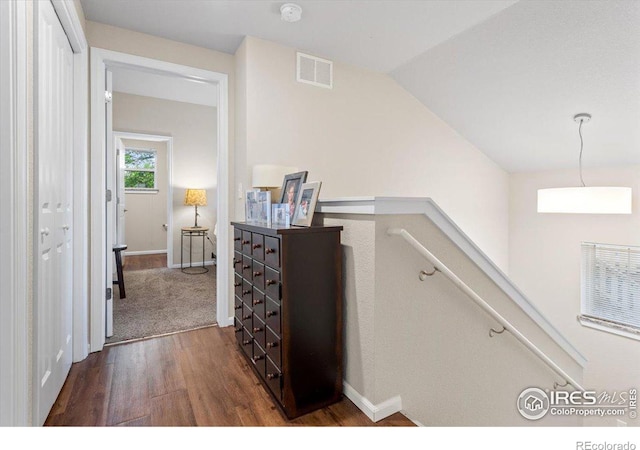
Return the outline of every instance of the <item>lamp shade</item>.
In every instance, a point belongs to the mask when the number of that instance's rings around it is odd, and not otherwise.
[[[590,214],[632,214],[632,189],[627,187],[574,187],[570,188],[560,188],[538,189],[538,213],[567,213]]]
[[[190,206],[207,206],[207,197],[205,189],[186,189],[184,204]]]
[[[257,188],[277,188],[281,187],[286,174],[298,172],[298,168],[294,167],[281,166],[277,165],[254,165],[252,172],[252,187]]]

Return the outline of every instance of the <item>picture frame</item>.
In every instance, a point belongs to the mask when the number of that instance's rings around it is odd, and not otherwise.
[[[292,225],[309,227],[311,226],[314,213],[321,186],[321,182],[317,182],[303,183],[300,188],[295,210],[294,219],[293,217]]]
[[[281,195],[279,203],[286,203],[289,207],[289,214],[290,222],[293,223],[293,219],[297,204],[297,202],[300,186],[306,182],[308,174],[308,171],[301,171],[294,173],[285,175],[281,191]]]
[[[259,212],[258,210],[257,195],[259,191],[255,190],[250,190],[246,192],[245,211],[245,219],[247,223],[257,223],[258,221]]]
[[[271,225],[271,191],[256,191],[257,205],[257,209],[258,213],[257,218],[257,223],[270,227]]]
[[[272,227],[281,227],[288,228],[290,225],[290,218],[288,210],[288,204],[284,203],[273,203],[272,206]]]

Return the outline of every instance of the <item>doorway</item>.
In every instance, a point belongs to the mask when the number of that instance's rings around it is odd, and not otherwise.
[[[205,83],[215,86],[218,98],[218,112],[215,122],[217,132],[217,183],[214,197],[217,209],[216,244],[218,269],[216,275],[216,320],[221,327],[231,325],[228,300],[231,294],[230,272],[228,267],[232,251],[229,235],[229,171],[228,138],[227,75],[141,57],[99,49],[91,49],[92,99],[91,103],[92,155],[91,173],[95,184],[92,187],[92,204],[98,206],[105,203],[108,189],[114,182],[108,183],[107,175],[107,165],[113,154],[112,141],[108,138],[107,109],[104,101],[109,69],[122,68],[190,80],[197,83]],[[92,208],[91,219],[93,232],[92,237],[92,306],[90,339],[92,351],[102,350],[106,337],[107,301],[104,294],[112,283],[111,253],[107,247],[107,235],[110,231],[107,220],[109,206]]]

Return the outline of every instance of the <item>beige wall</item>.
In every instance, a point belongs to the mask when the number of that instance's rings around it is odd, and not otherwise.
[[[413,196],[433,198],[500,267],[506,270],[508,257],[508,174],[431,112],[387,75],[334,62],[334,88],[329,90],[295,82],[296,50],[248,36],[236,55],[238,79],[237,99],[246,98],[245,110],[238,110],[237,120],[238,146],[236,193],[240,182],[246,188],[253,164],[272,163],[298,167],[309,172],[309,181],[323,181],[320,198],[354,196]],[[246,148],[246,163],[240,159]]]
[[[125,242],[127,246],[127,253],[134,252],[149,252],[153,251],[166,252],[167,248],[167,232],[162,225],[168,223],[167,209],[168,177],[167,144],[163,142],[127,139],[123,139],[124,148],[156,150],[156,182],[157,192],[151,193],[129,192],[125,194]]]
[[[510,274],[513,280],[547,317],[588,359],[584,382],[585,388],[612,391],[637,387],[640,381],[640,345],[638,341],[581,326],[575,319],[580,312],[580,243],[586,241],[627,245],[640,245],[640,166],[615,169],[584,170],[584,179],[588,186],[631,186],[634,192],[633,215],[538,214],[536,210],[537,204],[537,188],[577,186],[579,181],[577,170],[514,174],[510,176]],[[600,424],[615,425],[615,418],[584,420],[587,425]],[[637,424],[637,420],[628,420],[629,425]]]
[[[185,190],[189,188],[207,189],[208,206],[198,208],[199,213],[198,224],[210,228],[211,235],[216,222],[217,153],[216,108],[166,100],[120,93],[115,92],[113,98],[113,127],[115,131],[122,131],[171,136],[173,140],[171,171],[173,219],[173,264],[179,264],[181,255],[180,228],[194,225],[194,206],[183,206]],[[194,240],[193,261],[202,261],[202,245]],[[210,242],[205,241],[205,259],[209,260],[214,249]],[[188,247],[186,247],[184,258],[188,258]]]

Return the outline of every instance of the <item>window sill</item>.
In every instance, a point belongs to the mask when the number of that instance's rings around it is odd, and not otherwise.
[[[125,189],[125,194],[158,194],[160,190],[156,189]]]
[[[577,318],[581,325],[598,330],[614,334],[636,340],[640,340],[640,330],[636,328],[623,325],[616,323],[603,320],[588,316],[580,315]]]

